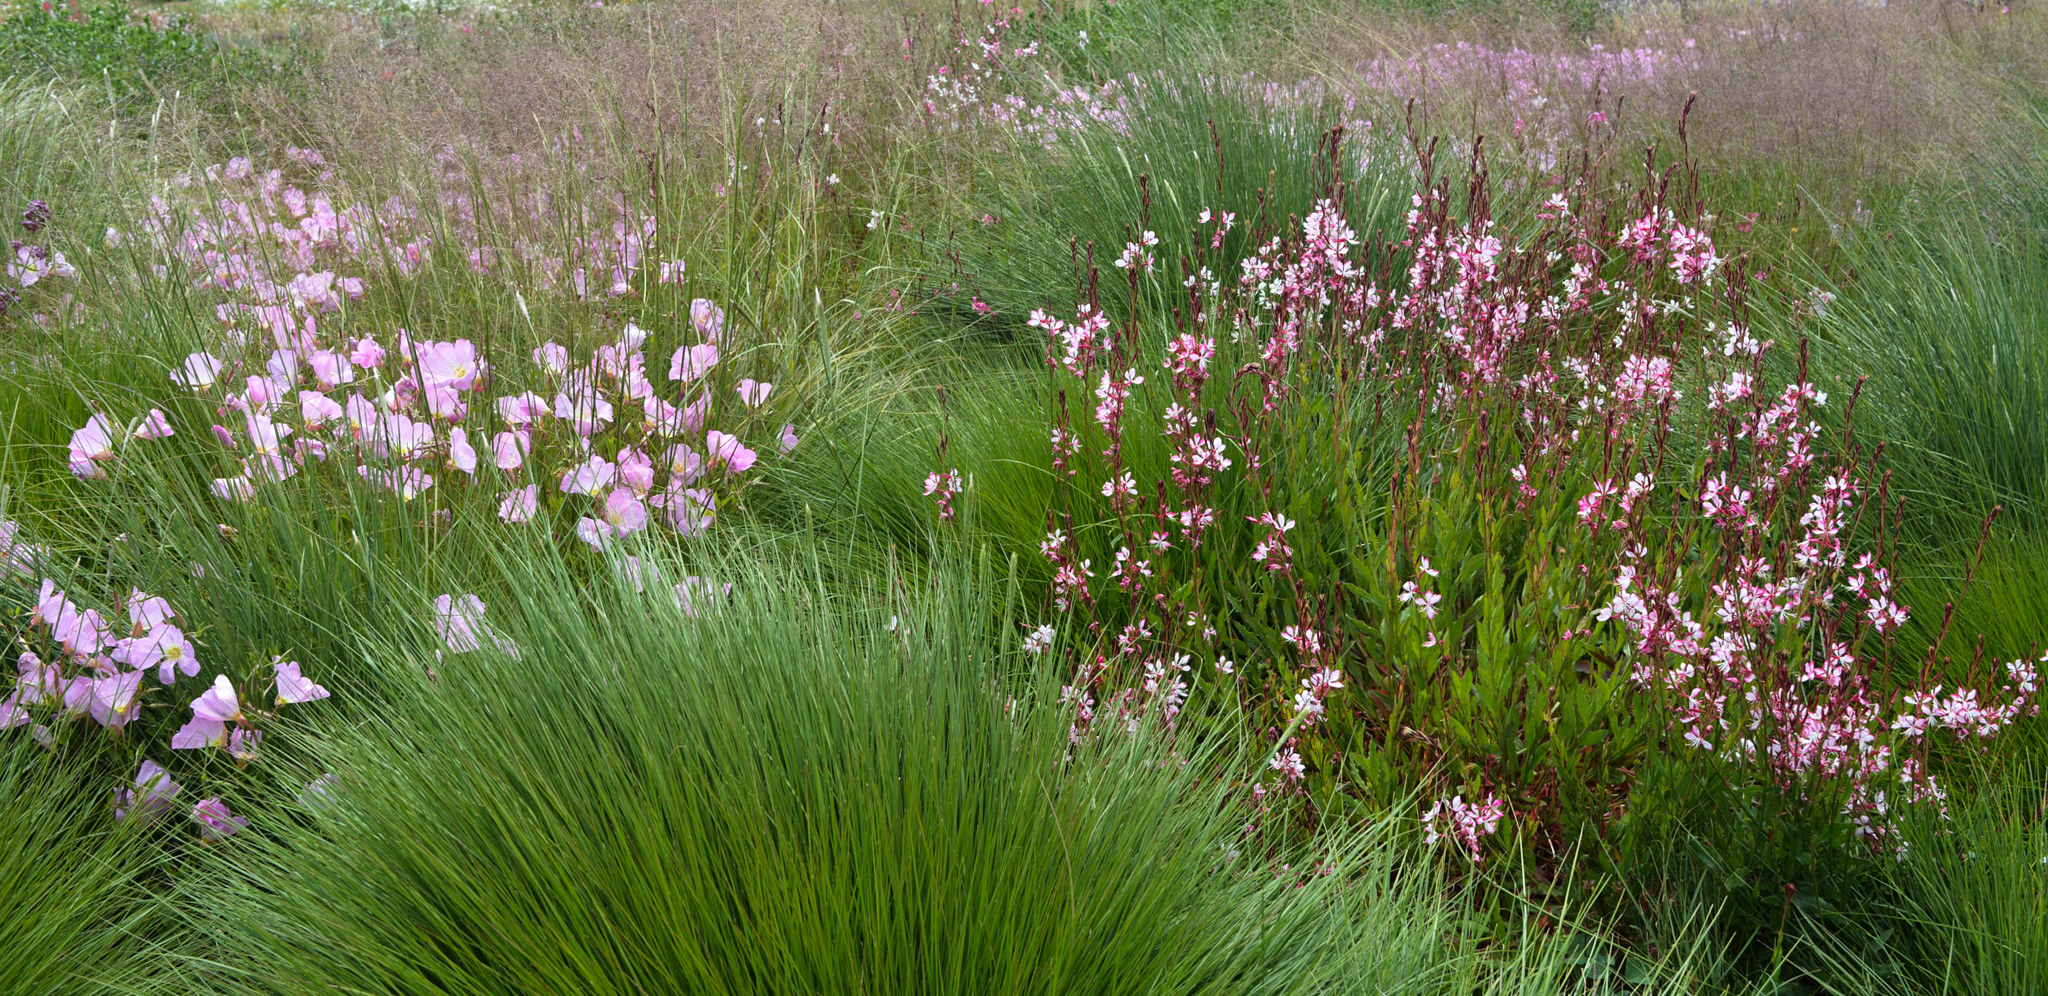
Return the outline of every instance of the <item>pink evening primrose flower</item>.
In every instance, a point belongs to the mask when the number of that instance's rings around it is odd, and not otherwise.
[[[276,680],[276,702],[278,706],[311,702],[329,697],[330,693],[323,687],[303,677],[298,662],[274,658],[272,662]]]
[[[211,491],[215,496],[224,500],[247,502],[255,496],[252,482],[245,475],[231,478],[215,478],[211,484]]]
[[[537,512],[537,486],[529,484],[525,488],[506,493],[501,496],[498,513],[501,520],[509,524],[523,523],[531,520]]]
[[[132,433],[137,439],[152,440],[167,438],[175,434],[164,413],[160,409],[152,408]]]
[[[449,464],[454,469],[473,476],[478,464],[478,455],[468,440],[466,431],[458,426],[450,429]]]
[[[115,819],[121,823],[132,817],[143,822],[153,821],[172,808],[173,801],[182,787],[170,778],[166,770],[153,761],[143,760],[131,786],[122,789],[115,810]]]
[[[693,327],[705,342],[715,344],[721,339],[725,312],[711,301],[702,298],[691,301],[691,319]]]
[[[308,360],[316,381],[325,389],[330,389],[353,382],[355,378],[355,370],[348,357],[338,352],[321,350],[312,353]]]
[[[143,635],[118,642],[112,656],[115,661],[126,664],[138,670],[157,667],[160,684],[173,684],[179,671],[188,676],[196,676],[199,670],[195,649],[190,639],[177,626],[159,622]]]
[[[165,599],[147,594],[132,588],[126,607],[131,621],[131,635],[140,635],[150,629],[168,622],[176,614]]]
[[[85,426],[75,431],[71,437],[69,447],[70,470],[81,479],[104,478],[106,473],[97,464],[102,461],[111,460],[114,456],[112,428],[104,415],[95,414]]]
[[[453,342],[423,342],[417,345],[418,365],[423,382],[430,387],[449,387],[461,392],[473,388],[483,366],[478,360],[474,344],[464,338]]]
[[[525,455],[531,450],[531,435],[525,430],[506,430],[498,433],[492,440],[493,464],[501,470],[513,470],[522,467]]]
[[[605,501],[602,512],[602,519],[611,530],[613,535],[620,538],[645,529],[647,522],[647,514],[645,506],[633,489],[626,487],[612,489]]]
[[[668,379],[688,382],[697,380],[710,371],[718,362],[720,357],[719,348],[715,343],[708,342],[676,350],[672,358]]]
[[[644,529],[647,522],[647,507],[630,488],[619,487],[609,493],[600,511],[600,518],[580,518],[576,527],[577,537],[596,549],[604,549],[611,540],[621,538]]]
[[[630,488],[637,494],[644,495],[654,487],[655,469],[652,457],[630,446],[619,451],[617,469],[618,482]]]
[[[442,594],[434,600],[435,628],[451,652],[458,653],[472,652],[481,649],[483,637],[493,635],[484,619],[486,608],[483,602],[473,594],[454,595]]]
[[[520,395],[499,397],[496,401],[497,411],[508,425],[516,427],[528,425],[552,413],[549,402],[540,395],[532,392],[526,392]]]
[[[341,405],[326,395],[312,391],[300,391],[299,398],[302,421],[310,428],[345,419],[345,412]]]
[[[587,461],[565,472],[561,479],[560,490],[565,493],[595,495],[611,485],[616,475],[616,466],[597,454],[593,454]]]
[[[208,353],[195,352],[190,354],[179,368],[171,372],[170,379],[175,383],[196,391],[214,386],[223,369],[222,361]]]
[[[226,804],[216,797],[199,801],[192,810],[192,818],[199,826],[202,837],[207,840],[219,840],[231,836],[247,826],[249,822],[247,818],[235,816]]]
[[[365,337],[356,342],[348,358],[350,362],[357,366],[374,369],[382,365],[386,356],[386,350],[373,339]]]
[[[669,489],[652,497],[649,503],[664,512],[667,523],[681,535],[690,536],[702,531],[714,522],[715,498],[708,489],[680,487],[681,480],[671,482]]]
[[[568,367],[569,357],[567,349],[559,344],[550,341],[535,349],[532,354],[533,363],[545,372],[558,376],[566,372]]]
[[[218,675],[212,688],[190,703],[193,718],[174,734],[171,745],[173,749],[200,749],[225,745],[227,740],[227,724],[241,721],[242,714],[235,688],[226,675]]]
[[[139,713],[141,702],[139,694],[142,674],[139,670],[124,673],[110,674],[92,679],[89,711],[94,720],[109,729],[121,729]]]
[[[706,435],[707,462],[724,464],[729,475],[743,474],[754,465],[758,456],[754,451],[744,446],[738,438],[718,430],[712,430]]]
[[[686,578],[684,582],[673,586],[677,606],[684,615],[694,617],[697,613],[700,598],[708,604],[715,597],[730,597],[733,587],[731,583],[720,585],[698,576],[693,575]]]

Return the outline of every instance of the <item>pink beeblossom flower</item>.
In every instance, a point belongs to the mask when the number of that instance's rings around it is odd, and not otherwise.
[[[765,402],[773,387],[771,383],[757,381],[744,377],[739,383],[737,391],[742,403],[750,407],[755,407]]]
[[[1296,749],[1289,747],[1274,754],[1269,763],[1270,768],[1281,773],[1288,781],[1301,781],[1305,776],[1304,760]]]
[[[778,438],[778,446],[780,453],[786,456],[793,452],[799,444],[799,437],[794,433],[793,424],[784,424]]]
[[[956,517],[952,499],[964,489],[963,479],[957,469],[950,469],[942,473],[935,472],[928,475],[924,483],[924,494],[933,497],[942,521],[951,521]]]
[[[1444,840],[1454,840],[1462,844],[1473,861],[1480,864],[1484,860],[1480,840],[1495,833],[1501,820],[1505,815],[1505,807],[1501,800],[1489,794],[1483,803],[1468,805],[1459,794],[1447,802],[1439,800],[1423,817],[1426,830],[1425,843],[1432,846]]]

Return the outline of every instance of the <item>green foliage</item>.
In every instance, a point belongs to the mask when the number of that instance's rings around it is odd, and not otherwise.
[[[217,98],[232,86],[245,85],[275,72],[270,63],[257,56],[228,49],[186,28],[176,17],[165,18],[160,26],[132,21],[125,4],[104,1],[87,9],[76,5],[43,8],[25,4],[0,21],[0,73],[41,82],[46,80],[104,90],[110,102],[118,106],[152,105],[170,98],[175,91]]]

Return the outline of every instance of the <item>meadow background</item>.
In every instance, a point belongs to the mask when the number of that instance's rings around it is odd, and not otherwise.
[[[2048,733],[2035,704],[2048,616],[2048,15],[2029,3],[1131,0],[1112,2],[18,3],[0,7],[0,203],[11,244],[0,292],[0,598],[14,675],[0,717],[0,989],[12,993],[2037,993],[2048,989]]]

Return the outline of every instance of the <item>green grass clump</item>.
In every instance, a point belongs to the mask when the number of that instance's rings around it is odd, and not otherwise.
[[[736,566],[713,576],[736,583],[731,598],[697,593],[694,617],[678,610],[670,591],[681,566],[640,593],[602,583],[579,590],[547,553],[509,554],[490,617],[520,644],[517,658],[439,653],[425,641],[365,641],[364,654],[408,687],[383,714],[332,736],[317,752],[336,777],[329,801],[264,821],[188,882],[213,954],[194,970],[231,991],[293,993],[332,989],[394,993],[887,992],[1030,993],[1414,991],[1460,960],[1447,908],[1426,894],[1428,877],[1394,873],[1385,825],[1363,836],[1338,834],[1288,868],[1242,832],[1248,814],[1235,751],[1185,743],[1164,767],[1156,731],[1069,753],[1066,717],[1023,666],[990,603],[987,579],[942,576],[928,596],[850,600],[820,588],[803,572]]]
[[[2039,333],[2048,326],[2048,247],[2029,239],[2002,239],[1982,226],[1954,223],[1869,236],[1846,247],[1857,276],[1815,321],[1824,345],[1815,351],[1843,386],[1866,374],[1870,378],[1856,413],[1862,430],[1892,443],[1890,463],[1918,506],[1957,522],[1967,534],[1994,503],[2005,505],[2008,522],[2034,528],[2048,523],[2048,341]]]
[[[146,867],[146,843],[141,835],[115,827],[108,811],[113,794],[88,790],[66,776],[22,731],[11,731],[0,743],[0,856],[0,991],[21,996],[76,996],[113,992],[148,981],[147,942],[138,931],[151,912],[137,877]]]

